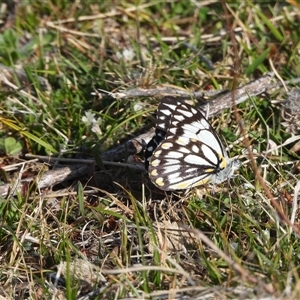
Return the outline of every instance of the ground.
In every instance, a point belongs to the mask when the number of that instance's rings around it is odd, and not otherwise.
[[[295,1],[92,1],[7,1],[0,3],[0,152],[1,169],[0,204],[0,299],[254,299],[299,299],[299,215],[298,211],[299,173],[299,89],[300,59],[299,2]],[[206,112],[209,121],[228,150],[229,156],[238,158],[242,164],[233,177],[218,185],[207,185],[181,191],[162,191],[153,184],[144,168],[143,148],[152,136],[156,110],[161,100],[175,93],[197,107],[210,107]],[[273,76],[262,91],[259,82],[265,78]],[[243,91],[245,98],[237,105],[239,91]],[[246,88],[253,81],[252,90]],[[187,171],[182,163],[181,172]]]

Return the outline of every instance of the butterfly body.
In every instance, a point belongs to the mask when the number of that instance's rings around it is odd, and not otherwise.
[[[163,190],[175,190],[186,189],[210,183],[220,183],[231,177],[233,173],[239,166],[239,161],[229,158],[221,141],[209,123],[205,118],[200,110],[188,104],[176,100],[176,98],[166,97],[159,105],[157,113],[157,119],[156,134],[148,144],[146,148],[145,157],[146,165],[151,181],[159,188]]]

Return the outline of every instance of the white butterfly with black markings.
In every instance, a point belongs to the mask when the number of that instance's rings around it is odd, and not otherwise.
[[[186,189],[210,183],[216,184],[221,183],[231,177],[235,170],[239,168],[240,164],[238,160],[229,158],[225,149],[220,139],[204,116],[200,110],[188,104],[179,101],[175,98],[171,97],[165,97],[159,105],[157,112],[157,122],[155,135],[148,144],[145,151],[145,165],[151,180],[157,187],[163,190],[177,190]]]

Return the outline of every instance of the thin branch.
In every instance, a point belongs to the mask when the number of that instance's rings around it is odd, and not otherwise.
[[[117,161],[125,158],[129,155],[133,155],[141,152],[144,148],[146,144],[150,141],[154,134],[154,127],[151,130],[135,138],[128,141],[124,144],[118,146],[104,153],[100,154],[102,160],[111,161]],[[273,86],[271,82],[273,77],[273,73],[269,73],[264,76],[256,80],[252,81],[245,85],[239,88],[234,92],[235,96],[235,103],[238,104],[243,102],[247,100],[251,97],[259,95],[268,91],[268,87]],[[207,112],[209,118],[221,113],[225,109],[232,107],[232,91],[223,94],[199,107],[201,109]],[[170,94],[173,96],[178,96],[177,92],[176,94]],[[124,91],[124,95],[128,95],[126,91]],[[127,91],[132,95],[131,90]],[[189,94],[185,93],[184,95],[185,96]]]

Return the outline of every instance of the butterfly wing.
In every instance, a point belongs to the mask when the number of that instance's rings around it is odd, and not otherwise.
[[[149,160],[149,176],[155,185],[164,190],[170,190],[185,189],[215,181],[221,181],[215,178],[218,173],[225,169],[228,162],[229,162],[227,154],[218,136],[203,115],[200,110],[188,104],[177,102],[175,108],[171,114],[166,134],[154,150],[152,155]]]
[[[151,140],[150,140],[145,149],[145,166],[146,170],[148,170],[149,162],[154,151],[160,143],[164,140],[167,133],[172,115],[173,115],[176,108],[181,102],[179,102],[176,98],[172,97],[166,97],[165,96],[164,101],[161,101],[158,107],[156,117],[156,125],[155,134]]]

